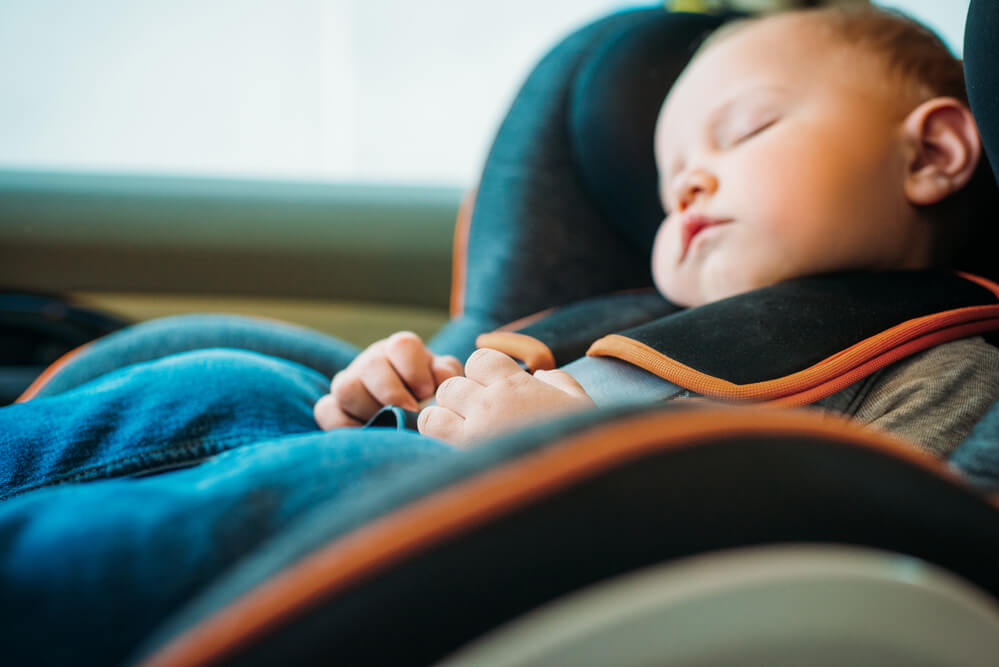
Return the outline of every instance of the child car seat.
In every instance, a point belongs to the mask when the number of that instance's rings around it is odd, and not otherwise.
[[[954,455],[955,469],[890,438],[804,413],[745,408],[630,406],[593,411],[510,434],[453,461],[370,491],[345,511],[320,508],[227,573],[163,627],[138,654],[148,664],[286,664],[334,661],[350,664],[425,664],[450,657],[450,664],[618,664],[734,662],[772,665],[776,657],[813,664],[980,664],[994,657],[999,626],[999,509],[983,489],[999,486],[999,408],[995,408]],[[647,286],[648,245],[658,220],[650,141],[656,108],[696,42],[721,19],[640,9],[607,17],[569,36],[539,64],[513,105],[486,165],[470,222],[463,310],[435,343],[452,350],[470,349],[475,335],[528,313],[620,289]],[[999,8],[987,0],[971,1],[965,53],[972,101],[990,159],[999,159],[994,35],[999,34]]]

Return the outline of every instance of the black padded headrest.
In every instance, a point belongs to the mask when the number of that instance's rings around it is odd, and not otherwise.
[[[999,4],[994,0],[971,0],[965,29],[964,50],[965,79],[971,108],[979,128],[987,155],[998,185],[999,183],[999,70],[996,66],[996,60],[999,55]]]
[[[974,205],[969,214],[972,218],[972,236],[955,262],[956,268],[995,280],[999,279],[999,263],[996,259],[996,250],[999,246],[999,224],[995,223],[996,213],[999,209],[999,107],[999,71],[994,65],[999,52],[999,4],[995,0],[972,0],[969,6],[964,39],[964,74],[970,106],[980,132],[984,148],[982,164],[967,187],[973,191]]]

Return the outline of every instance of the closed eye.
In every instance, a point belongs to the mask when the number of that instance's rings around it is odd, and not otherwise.
[[[761,123],[757,123],[751,126],[750,130],[740,132],[735,135],[735,139],[730,141],[731,146],[739,145],[745,141],[754,137],[760,134],[774,125],[779,120],[776,117]]]

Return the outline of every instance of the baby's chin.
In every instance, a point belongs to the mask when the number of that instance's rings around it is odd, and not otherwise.
[[[679,281],[672,281],[666,280],[656,277],[654,282],[658,291],[665,299],[674,304],[686,308],[691,308],[707,302],[703,300],[703,296],[698,294],[698,290],[692,289],[690,286],[679,284]]]
[[[692,308],[747,292],[765,285],[750,281],[713,282],[673,280],[657,277],[654,282],[659,293],[666,299],[672,303],[685,308]]]

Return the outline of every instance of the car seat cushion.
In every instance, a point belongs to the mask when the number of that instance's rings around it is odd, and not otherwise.
[[[943,464],[888,437],[802,412],[646,408],[585,413],[523,431],[371,491],[351,504],[324,507],[241,564],[163,627],[144,649],[152,664],[202,664],[221,660],[233,664],[314,663],[333,655],[346,664],[431,663],[483,632],[545,602],[598,580],[672,558],[745,545],[794,542],[847,542],[911,554],[950,569],[992,593],[999,590],[995,559],[999,551],[999,531],[994,507],[951,475]],[[392,641],[384,641],[384,628],[392,628]]]
[[[690,309],[682,309],[649,293],[612,295],[552,311],[520,328],[512,327],[478,337],[479,346],[501,350],[535,370],[564,365],[579,357],[587,336],[598,332],[602,326],[646,317],[646,321],[596,338],[586,351],[587,356],[612,357],[642,369],[695,394],[713,398],[781,402],[801,406],[831,395],[882,367],[935,345],[999,329],[999,286],[977,277],[941,271],[901,271],[893,272],[855,272],[806,277],[770,286]],[[598,371],[587,366],[588,378]],[[620,375],[618,368],[611,366],[607,371]]]

